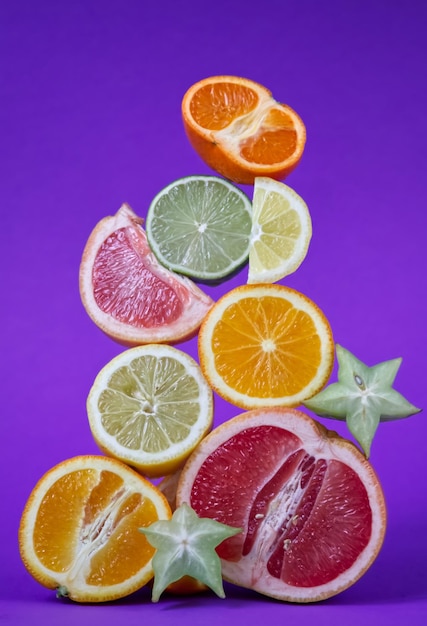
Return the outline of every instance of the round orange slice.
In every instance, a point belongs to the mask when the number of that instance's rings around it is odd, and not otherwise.
[[[212,304],[212,299],[187,278],[164,268],[157,260],[150,248],[142,224],[143,220],[136,215],[128,204],[123,204],[115,215],[106,217],[96,225],[89,238],[84,249],[80,266],[79,281],[81,300],[88,314],[98,327],[114,340],[127,346],[133,346],[150,343],[175,343],[188,338],[196,333],[205,314]]]
[[[19,529],[19,544],[22,561],[30,574],[45,587],[57,590],[57,594],[79,602],[102,602],[124,597],[142,587],[153,577],[152,560],[154,550],[145,537],[138,529],[147,526],[160,519],[171,519],[171,509],[165,497],[156,487],[122,462],[107,457],[87,455],[72,458],[62,462],[47,472],[35,486],[24,508]]]
[[[200,515],[243,530],[219,544],[217,552],[221,559],[223,577],[232,583],[284,601],[297,602],[313,602],[334,596],[356,582],[373,563],[382,546],[386,527],[386,508],[382,489],[374,469],[356,446],[296,409],[280,407],[248,411],[220,425],[205,438],[184,466],[179,479],[176,497],[177,507],[186,502]]]
[[[233,182],[252,185],[255,177],[262,176],[282,180],[300,163],[306,140],[306,131],[305,126],[299,115],[289,106],[277,102],[270,91],[259,83],[245,78],[233,76],[213,76],[202,80],[192,85],[185,94],[182,101],[182,114],[185,131],[192,146],[202,159],[214,170]]]
[[[320,390],[328,380],[332,370],[334,359],[334,345],[331,328],[325,316],[315,303],[298,291],[278,284],[238,286],[220,298],[208,313],[201,326],[198,341],[200,366],[212,388],[223,398],[239,407],[248,409],[264,406],[297,406]]]

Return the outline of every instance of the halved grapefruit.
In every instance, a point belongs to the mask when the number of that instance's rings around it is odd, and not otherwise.
[[[98,327],[121,344],[132,346],[150,343],[174,343],[188,338],[196,333],[205,315],[213,304],[212,299],[187,278],[176,274],[161,266],[150,249],[142,226],[143,220],[136,215],[128,204],[123,204],[115,215],[104,218],[94,228],[85,246],[80,267],[79,283],[82,302],[88,314]]]
[[[219,426],[204,439],[183,468],[178,484],[176,504],[188,503],[199,516],[209,517],[231,526],[243,528],[243,532],[223,542],[216,550],[221,558],[224,578],[235,584],[281,600],[295,602],[311,602],[326,599],[346,589],[361,577],[377,556],[384,538],[386,522],[386,508],[380,483],[371,465],[354,445],[298,410],[286,408],[261,408],[246,412]]]

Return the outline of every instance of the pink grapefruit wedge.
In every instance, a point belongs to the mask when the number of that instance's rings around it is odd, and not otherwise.
[[[115,215],[104,218],[95,227],[86,244],[81,261],[79,281],[81,299],[87,312],[96,325],[109,336],[124,345],[131,346],[149,343],[174,343],[188,338],[196,333],[205,315],[213,303],[212,299],[198,288],[191,280],[168,270],[159,264],[149,247],[141,220],[127,204],[123,204]]]

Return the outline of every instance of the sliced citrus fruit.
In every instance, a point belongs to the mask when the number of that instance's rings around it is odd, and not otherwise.
[[[251,202],[244,192],[230,182],[215,176],[192,175],[175,181],[159,192],[150,205],[147,215],[145,227],[149,244],[160,263],[169,269],[202,281],[217,281],[229,275],[247,261],[252,221],[252,207]]]
[[[158,489],[132,469],[117,460],[95,455],[87,455],[72,458],[62,462],[47,472],[35,486],[27,501],[21,519],[19,530],[19,544],[21,557],[29,573],[40,583],[50,589],[57,589],[57,593],[78,602],[103,602],[123,597],[142,587],[153,577],[152,560],[154,550],[145,537],[138,529],[147,526],[156,521],[170,519],[171,511],[167,501]]]
[[[182,114],[185,131],[192,146],[202,159],[213,169],[235,183],[253,184],[255,176],[266,176],[282,180],[297,166],[303,154],[306,138],[306,130],[301,118],[291,107],[277,102],[268,89],[258,83],[246,78],[231,76],[213,76],[202,80],[192,85],[185,94],[182,101]]]
[[[97,224],[90,236],[84,250],[80,267],[79,283],[82,302],[91,319],[110,337],[125,345],[136,345],[155,342],[174,343],[190,337],[196,333],[205,314],[212,304],[212,300],[189,279],[169,271],[160,264],[150,249],[141,221],[127,204],[123,204],[115,216],[108,216]]]
[[[315,303],[300,292],[278,284],[244,285],[232,290],[220,298],[206,316],[200,329],[198,340],[200,365],[211,386],[221,397],[240,407],[249,409],[261,406],[296,406],[313,395],[324,386],[332,370],[334,359],[334,345],[330,326],[325,316]]]
[[[306,257],[312,233],[311,217],[307,205],[295,191],[283,183],[267,177],[256,177],[254,186],[253,207],[253,219],[249,257],[248,283],[271,283],[276,282],[295,271]]]
[[[174,595],[193,595],[202,593],[208,590],[208,586],[202,582],[190,576],[186,575],[168,586],[166,591]]]
[[[370,463],[352,443],[329,431],[300,411],[283,407],[274,409],[257,409],[240,415],[224,423],[209,434],[189,459],[181,473],[177,491],[177,505],[188,503],[200,517],[208,517],[227,525],[243,528],[243,532],[224,541],[217,549],[222,561],[222,572],[226,580],[268,596],[291,602],[310,602],[328,598],[346,589],[362,576],[377,556],[383,541],[386,524],[386,509],[381,485]]]
[[[104,452],[133,466],[147,476],[158,477],[174,472],[181,466],[199,442],[211,428],[213,415],[213,394],[196,361],[181,350],[165,344],[149,344],[125,350],[106,364],[98,374],[88,395],[87,408],[90,427],[95,440]]]

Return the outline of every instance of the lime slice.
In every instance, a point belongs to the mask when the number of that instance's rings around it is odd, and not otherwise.
[[[213,394],[198,365],[189,355],[168,345],[158,344],[149,344],[129,349],[112,359],[98,374],[88,396],[87,407],[90,427],[95,440],[101,449],[111,456],[137,468],[143,473],[151,477],[163,476],[177,470],[211,428],[213,415]]]
[[[311,218],[306,204],[303,200],[295,191],[285,184],[266,177],[257,177],[254,184],[253,209],[253,220],[249,258],[248,283],[274,283],[295,271],[300,265],[306,256],[311,238],[312,228]]]
[[[159,192],[150,205],[145,224],[147,237],[151,248],[160,263],[171,270],[202,281],[217,281],[229,275],[245,263],[248,257],[252,218],[251,202],[244,192],[227,180],[214,176],[195,175],[182,178],[172,183]]]

